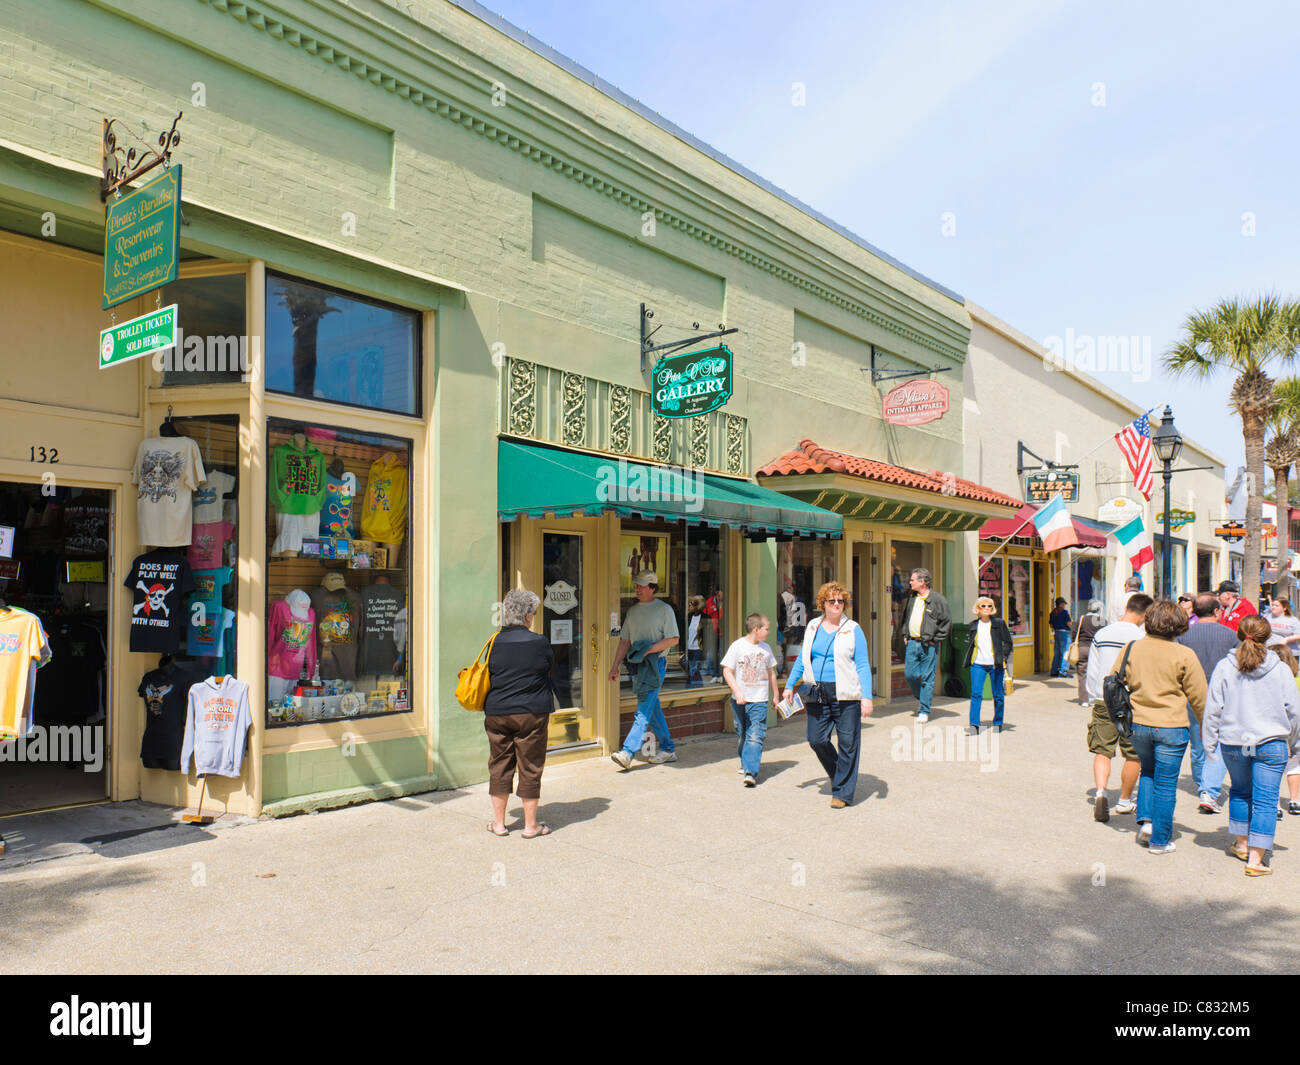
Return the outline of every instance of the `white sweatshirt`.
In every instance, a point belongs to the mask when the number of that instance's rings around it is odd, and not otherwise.
[[[247,732],[252,722],[248,696],[248,685],[231,675],[225,675],[218,684],[216,677],[211,677],[190,687],[186,725],[180,762],[182,771],[188,773],[192,753],[197,774],[239,777]]]

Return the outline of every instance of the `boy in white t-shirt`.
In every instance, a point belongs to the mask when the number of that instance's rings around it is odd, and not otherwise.
[[[769,689],[773,704],[780,699],[776,677],[776,659],[766,641],[770,626],[769,620],[760,613],[751,613],[745,618],[747,635],[732,643],[721,662],[724,679],[732,691],[733,716],[745,787],[755,787],[757,780],[766,729]]]

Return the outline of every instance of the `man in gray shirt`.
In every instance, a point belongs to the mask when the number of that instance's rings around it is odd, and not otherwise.
[[[1193,612],[1198,621],[1184,635],[1177,637],[1177,641],[1193,650],[1207,678],[1212,676],[1215,668],[1222,659],[1237,648],[1238,640],[1233,629],[1221,624],[1205,624],[1219,621],[1224,610],[1214,593],[1201,593],[1194,600]],[[1202,730],[1189,705],[1189,720],[1191,767],[1199,799],[1198,809],[1204,814],[1216,814],[1222,811],[1221,797],[1227,768],[1219,754],[1207,759],[1202,740]]]
[[[667,602],[657,598],[657,573],[648,569],[633,579],[637,603],[630,607],[623,622],[619,644],[608,679],[615,681],[622,663],[631,654],[631,661],[640,662],[655,655],[660,686],[667,668],[662,654],[679,643],[679,631],[675,614]],[[633,723],[622,748],[610,757],[623,770],[630,768],[634,756],[640,748],[647,728],[653,732],[658,742],[658,750],[647,758],[652,764],[676,762],[675,746],[668,729],[659,698],[659,686],[638,695],[637,707]]]
[[[1112,604],[1108,616],[1109,623],[1116,623],[1123,620],[1129,597],[1134,594],[1141,591],[1141,578],[1135,575],[1127,578],[1124,584],[1124,589],[1119,598]]]

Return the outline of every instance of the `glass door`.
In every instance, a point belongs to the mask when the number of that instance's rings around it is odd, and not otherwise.
[[[586,534],[543,531],[542,536],[542,581],[541,632],[550,640],[555,656],[555,686],[559,706],[551,718],[547,749],[554,750],[594,744],[598,739],[595,708],[595,696],[600,638],[591,602],[592,584],[586,580],[584,569],[588,547]]]

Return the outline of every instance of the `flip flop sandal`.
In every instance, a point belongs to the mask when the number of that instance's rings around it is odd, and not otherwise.
[[[539,824],[539,830],[535,833],[530,834],[526,832],[522,833],[522,838],[527,839],[532,839],[551,834],[551,830],[547,824],[543,822]]]
[[[488,832],[493,835],[499,837],[503,837],[509,835],[509,829],[504,829],[499,832],[495,830],[493,822],[489,822],[486,826]]]
[[[1270,866],[1257,867],[1258,868],[1247,865],[1245,868],[1245,875],[1253,877],[1270,875],[1274,872]]]
[[[1234,845],[1230,845],[1227,849],[1227,854],[1244,862],[1249,862],[1249,854],[1247,848],[1239,848]]]

